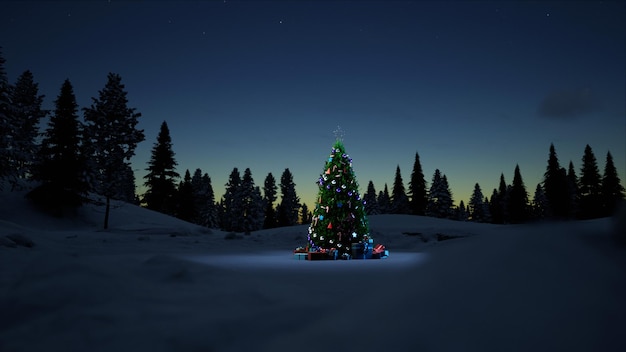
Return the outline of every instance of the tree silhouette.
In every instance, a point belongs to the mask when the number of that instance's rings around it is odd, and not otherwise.
[[[476,183],[471,197],[468,204],[469,214],[470,219],[475,222],[487,222],[488,216],[487,217],[488,208],[488,204],[485,204],[484,199],[485,198],[480,187],[478,183]]]
[[[581,176],[579,181],[581,217],[586,219],[599,217],[602,213],[602,195],[601,178],[594,153],[589,145],[586,145],[582,159]]]
[[[548,216],[549,206],[547,198],[545,194],[542,186],[540,182],[539,184],[537,184],[531,205],[531,213],[532,218],[536,220],[540,220],[544,219]]]
[[[11,92],[11,102],[10,117],[12,129],[11,134],[10,166],[13,174],[14,184],[19,179],[24,179],[32,175],[32,166],[36,159],[37,147],[38,125],[47,112],[41,108],[44,96],[38,94],[38,84],[34,82],[33,74],[27,70],[19,76]]]
[[[522,223],[528,221],[530,214],[528,200],[528,195],[520,173],[519,165],[516,165],[514,173],[513,183],[512,184],[508,201],[508,207],[510,215],[510,219],[511,223]]]
[[[386,182],[384,185],[384,190],[379,192],[377,199],[380,214],[389,214],[390,212],[391,206],[391,202],[387,184]]]
[[[612,156],[610,152],[607,153],[604,171],[602,180],[601,189],[603,201],[603,216],[608,216],[613,214],[620,200],[624,199],[624,188],[621,184],[614,165]]]
[[[110,199],[121,199],[127,201],[134,201],[134,199],[123,199],[126,189],[130,186],[134,187],[134,179],[129,180],[127,171],[130,166],[130,160],[135,153],[136,145],[145,139],[143,130],[135,129],[141,113],[136,113],[134,108],[128,108],[127,93],[119,75],[109,72],[105,88],[99,92],[99,98],[92,98],[93,102],[90,107],[84,109],[85,130],[84,139],[89,160],[93,162],[91,166],[95,182],[93,186],[94,190],[106,198],[106,207],[103,227],[107,230],[110,211]]]
[[[409,200],[406,194],[400,169],[399,164],[396,169],[392,193],[391,198],[391,213],[396,214],[408,214],[412,212],[409,206]]]
[[[88,191],[88,186],[83,176],[86,167],[85,158],[81,151],[81,125],[78,119],[77,111],[78,107],[70,80],[65,80],[61,87],[59,95],[55,101],[55,108],[50,118],[42,139],[36,162],[33,168],[33,178],[42,183],[28,195],[35,201],[49,207],[64,206],[77,207],[83,203],[82,197]]]
[[[412,215],[425,215],[426,206],[428,201],[426,183],[421,164],[419,155],[416,151],[414,164],[409,185],[410,206]]]
[[[367,215],[373,215],[380,214],[376,192],[373,182],[370,180],[368,184],[367,190],[363,198],[365,202],[365,210]]]
[[[439,169],[436,169],[434,173],[429,193],[426,214],[428,216],[443,218],[448,218],[452,216],[452,212],[453,202],[451,193],[446,176],[440,173]]]
[[[176,179],[180,177],[176,170],[175,154],[172,149],[172,143],[167,122],[163,121],[161,125],[157,140],[152,149],[151,158],[148,163],[147,173],[144,177],[145,181],[144,185],[147,189],[143,197],[143,201],[148,209],[153,210],[167,214],[174,215],[175,209]]]
[[[469,215],[467,209],[463,200],[461,200],[457,209],[457,211],[456,220],[463,221],[467,221],[469,217]]]
[[[276,227],[278,224],[276,212],[274,207],[274,203],[277,198],[277,190],[276,181],[274,177],[270,171],[266,177],[264,181],[263,194],[263,200],[265,207],[265,217],[264,221],[263,228],[267,229]]]
[[[560,166],[554,145],[551,143],[549,154],[548,165],[544,174],[543,187],[548,202],[549,210],[549,216],[557,218],[567,218],[569,211],[569,198],[568,194],[566,173],[565,169]]]
[[[231,172],[223,198],[223,212],[221,220],[222,229],[226,231],[240,231],[241,229],[240,223],[243,212],[243,207],[241,193],[241,177],[238,168],[235,167]]]
[[[194,205],[196,210],[196,215],[193,222],[199,225],[211,228],[215,228],[218,226],[217,219],[217,213],[213,188],[211,183],[211,179],[207,173],[203,174],[201,169],[197,168],[194,173],[191,179],[191,183],[193,194]]]
[[[6,62],[0,50],[0,181],[5,180],[10,172],[10,163],[9,165],[10,158],[9,154],[10,148],[10,139],[12,127],[10,124],[9,111],[11,108],[11,101],[10,96],[12,88],[9,83],[4,66]],[[2,189],[3,184],[0,182],[0,189]]]
[[[295,183],[293,181],[293,176],[288,168],[286,168],[281,176],[280,186],[281,194],[281,202],[277,210],[278,226],[292,226],[298,223],[300,204],[300,200],[296,193]]]
[[[175,196],[175,202],[176,206],[175,211],[175,216],[180,219],[189,222],[193,222],[197,215],[197,212],[194,195],[191,175],[188,169],[185,172],[183,179],[179,184]]]
[[[568,218],[572,219],[578,216],[579,211],[579,182],[572,161],[570,161],[568,166],[567,177],[567,186],[569,201],[569,211]]]
[[[508,202],[507,185],[503,173],[501,173],[500,178],[499,185],[498,189],[493,191],[490,204],[490,210],[492,218],[493,223],[501,224],[509,222]]]
[[[255,186],[250,168],[246,168],[242,180],[240,188],[240,196],[242,204],[241,225],[242,226],[241,230],[247,234],[262,228],[264,219],[263,204],[260,188]]]

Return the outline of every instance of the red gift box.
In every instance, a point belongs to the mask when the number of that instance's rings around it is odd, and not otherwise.
[[[373,254],[379,254],[384,253],[385,249],[385,246],[381,244],[378,244],[374,246],[373,250]]]

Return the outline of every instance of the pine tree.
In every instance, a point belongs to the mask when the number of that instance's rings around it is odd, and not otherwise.
[[[410,205],[411,213],[415,215],[425,215],[426,207],[428,200],[427,187],[420,160],[419,155],[416,151],[414,164],[409,185]]]
[[[365,210],[367,215],[373,215],[380,214],[380,210],[378,204],[377,197],[374,185],[371,179],[368,184],[367,190],[363,197],[365,205]]]
[[[196,204],[194,194],[191,175],[188,169],[187,169],[184,175],[183,179],[179,184],[176,194],[176,207],[175,216],[180,219],[188,222],[192,222],[197,216]]]
[[[304,203],[303,203],[300,210],[301,211],[300,218],[300,224],[308,224],[310,223],[312,219],[309,217],[312,217],[312,212],[309,211],[308,206]]]
[[[12,128],[11,135],[12,140],[10,154],[11,168],[14,172],[13,177],[14,186],[18,179],[25,179],[32,176],[32,166],[36,159],[36,155],[38,147],[36,141],[38,134],[38,127],[40,120],[48,113],[41,108],[44,96],[38,94],[38,84],[34,82],[33,74],[29,71],[25,71],[18,79],[13,87],[11,97],[12,107],[9,114]]]
[[[384,186],[384,190],[380,192],[379,192],[378,196],[377,201],[379,208],[380,214],[389,214],[391,211],[391,204],[390,195],[389,195],[387,183],[385,183]]]
[[[580,191],[580,206],[582,218],[587,219],[600,217],[602,213],[602,198],[601,177],[598,168],[596,159],[590,146],[586,145],[583,156],[579,189]]]
[[[274,203],[277,198],[277,190],[276,181],[274,177],[271,172],[265,178],[263,190],[265,210],[265,218],[263,228],[267,229],[276,227],[278,224],[276,212],[274,207]]]
[[[145,139],[143,131],[136,128],[140,114],[135,112],[135,108],[128,108],[127,93],[119,75],[109,72],[105,88],[99,92],[99,98],[92,98],[93,103],[90,107],[84,109],[84,118],[85,122],[84,135],[85,150],[91,163],[91,170],[94,182],[92,186],[95,191],[106,198],[106,205],[104,221],[104,229],[108,228],[111,199],[119,199],[131,202],[135,199],[125,199],[124,191],[133,180],[128,179],[128,169],[130,165],[130,160],[134,155],[137,144]]]
[[[296,193],[295,184],[293,181],[293,177],[289,169],[287,167],[282,174],[280,183],[281,197],[281,201],[280,206],[277,212],[278,222],[278,226],[292,226],[298,223],[300,200]]]
[[[463,200],[461,200],[457,209],[457,212],[456,219],[460,221],[467,221],[469,217],[469,215],[466,207]]]
[[[499,205],[499,196],[498,191],[495,187],[492,192],[491,198],[491,202],[489,204],[489,209],[491,216],[491,222],[496,224],[501,223],[503,223],[502,216],[502,210],[500,206]]]
[[[140,200],[136,193],[136,181],[134,173],[130,163],[124,163],[123,169],[119,171],[120,176],[119,177],[121,181],[119,185],[118,198],[119,199],[131,204],[138,205],[140,204]]]
[[[211,183],[211,179],[207,173],[202,174],[202,170],[197,167],[191,179],[191,183],[193,194],[194,206],[197,214],[193,220],[193,223],[210,228],[215,228],[218,226],[217,221],[217,211],[215,203],[214,192]]]
[[[369,234],[369,227],[363,202],[359,194],[359,186],[352,167],[352,159],[347,155],[342,141],[338,138],[335,142],[318,181],[319,188],[318,199],[313,214],[313,218],[309,230],[308,241],[310,246],[314,248],[336,248],[340,254],[351,253],[352,242],[361,242],[364,236]]]
[[[438,199],[440,195],[441,189],[441,183],[442,183],[440,170],[436,169],[433,175],[430,189],[428,193],[428,201],[426,211],[426,215],[432,217],[436,217],[439,215],[438,208]]]
[[[78,107],[70,80],[65,80],[60,89],[60,93],[54,103],[55,107],[43,136],[33,169],[33,178],[41,183],[29,194],[29,198],[40,204],[50,208],[74,207],[80,206],[83,201],[83,197],[88,190],[88,186],[83,176],[86,166],[85,157],[81,153],[82,126],[78,117]]]
[[[225,202],[224,197],[222,197],[219,202],[216,203],[217,216],[217,220],[218,228],[222,230],[226,229],[227,225],[226,221],[227,221]]]
[[[10,150],[10,133],[13,128],[10,124],[9,114],[12,105],[11,102],[11,92],[12,88],[8,81],[4,65],[6,62],[0,50],[0,190],[3,189],[3,181],[6,180],[11,171],[9,162],[10,158],[9,154]]]
[[[508,203],[507,187],[503,173],[501,173],[499,185],[498,190],[494,189],[494,191],[492,194],[490,206],[490,210],[492,217],[492,223],[503,224],[509,222],[509,215],[507,207]]]
[[[174,158],[175,154],[172,149],[172,143],[168,126],[164,120],[161,125],[157,140],[152,149],[151,158],[148,163],[147,173],[144,177],[145,181],[144,185],[147,189],[143,197],[143,201],[148,209],[154,210],[166,214],[174,215],[175,209],[176,179],[181,176],[175,171],[177,163]]]
[[[410,214],[411,210],[409,204],[409,200],[406,194],[400,169],[398,164],[396,170],[391,199],[391,213],[396,214]]]
[[[536,220],[540,220],[544,219],[548,217],[549,207],[548,201],[541,184],[537,184],[533,199],[531,206],[532,212],[532,218]]]
[[[569,198],[569,212],[568,217],[572,219],[578,216],[579,210],[579,190],[578,186],[579,182],[572,161],[570,161],[568,166],[567,177],[567,186]]]
[[[453,216],[454,203],[452,193],[448,181],[447,176],[443,173],[442,181],[444,193],[444,197],[440,199],[440,204],[445,215],[443,216],[446,218],[452,218]]]
[[[203,226],[202,221],[206,206],[207,206],[206,195],[206,190],[204,190],[204,186],[202,176],[202,171],[200,168],[196,168],[191,178],[191,187],[193,196],[194,208],[196,211],[195,217],[193,218],[191,222]]]
[[[242,204],[241,222],[241,230],[247,234],[253,231],[261,229],[263,225],[264,215],[263,203],[260,188],[256,187],[250,169],[246,167],[240,187],[240,196]]]
[[[528,221],[530,214],[527,191],[523,182],[520,170],[518,165],[516,165],[508,202],[508,208],[509,210],[511,223],[522,223]]]
[[[428,216],[443,218],[449,218],[452,216],[453,202],[446,175],[442,176],[438,168],[434,173],[429,193],[426,214]]]
[[[207,196],[209,209],[207,210],[205,220],[203,224],[207,227],[214,228],[219,228],[219,213],[220,209],[215,201],[214,192],[211,181],[209,175],[205,173],[203,176],[203,183],[207,190]]]
[[[624,188],[621,184],[610,151],[607,153],[603,177],[602,180],[601,189],[603,208],[602,216],[609,216],[614,213],[619,202],[624,199]]]
[[[223,213],[221,221],[223,230],[228,231],[240,231],[241,229],[240,223],[243,212],[243,207],[241,195],[241,177],[238,168],[235,167],[231,172],[226,188],[223,199]]]
[[[472,221],[477,222],[487,222],[487,216],[486,212],[488,208],[484,202],[484,196],[480,187],[478,183],[476,183],[472,195],[468,204],[469,213],[469,217]]]
[[[483,200],[485,212],[485,222],[490,223],[492,223],[493,222],[491,214],[489,209],[490,209],[491,202],[490,201],[488,197],[485,197],[484,202]]]
[[[549,216],[556,218],[566,218],[569,212],[569,200],[567,186],[566,170],[560,166],[554,145],[551,143],[549,154],[548,165],[545,173],[544,174],[543,187],[549,206]]]

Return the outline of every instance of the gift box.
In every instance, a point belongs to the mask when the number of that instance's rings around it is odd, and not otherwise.
[[[314,261],[315,260],[326,260],[331,258],[328,253],[324,251],[325,252],[308,252],[308,260]]]
[[[387,250],[383,250],[382,252],[378,253],[373,253],[372,255],[372,259],[383,259],[388,257],[389,255],[389,251]]]
[[[294,253],[294,259],[297,260],[306,260],[307,258],[307,253]]]
[[[352,258],[355,259],[365,259],[365,250],[366,244],[364,243],[352,243],[351,247],[352,251]]]
[[[365,259],[372,259],[373,255],[373,246],[368,244],[364,252]]]
[[[378,254],[382,253],[385,249],[385,246],[381,244],[378,244],[374,246],[373,250],[373,254]]]

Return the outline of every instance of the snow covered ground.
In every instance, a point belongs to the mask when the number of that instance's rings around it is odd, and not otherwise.
[[[202,228],[133,205],[117,204],[111,215],[111,230],[101,231],[103,208],[95,206],[83,207],[73,218],[59,219],[40,214],[22,199],[23,193],[0,194],[0,237],[20,235],[35,242],[33,247],[18,246],[13,248],[0,245],[0,351],[324,351],[626,351],[626,249],[614,246],[609,237],[610,219],[576,222],[505,226],[457,222],[416,216],[382,215],[369,217],[373,238],[390,249],[390,257],[382,260],[309,262],[292,260],[292,249],[305,243],[307,225],[259,231],[237,239],[225,239],[226,233]]]

